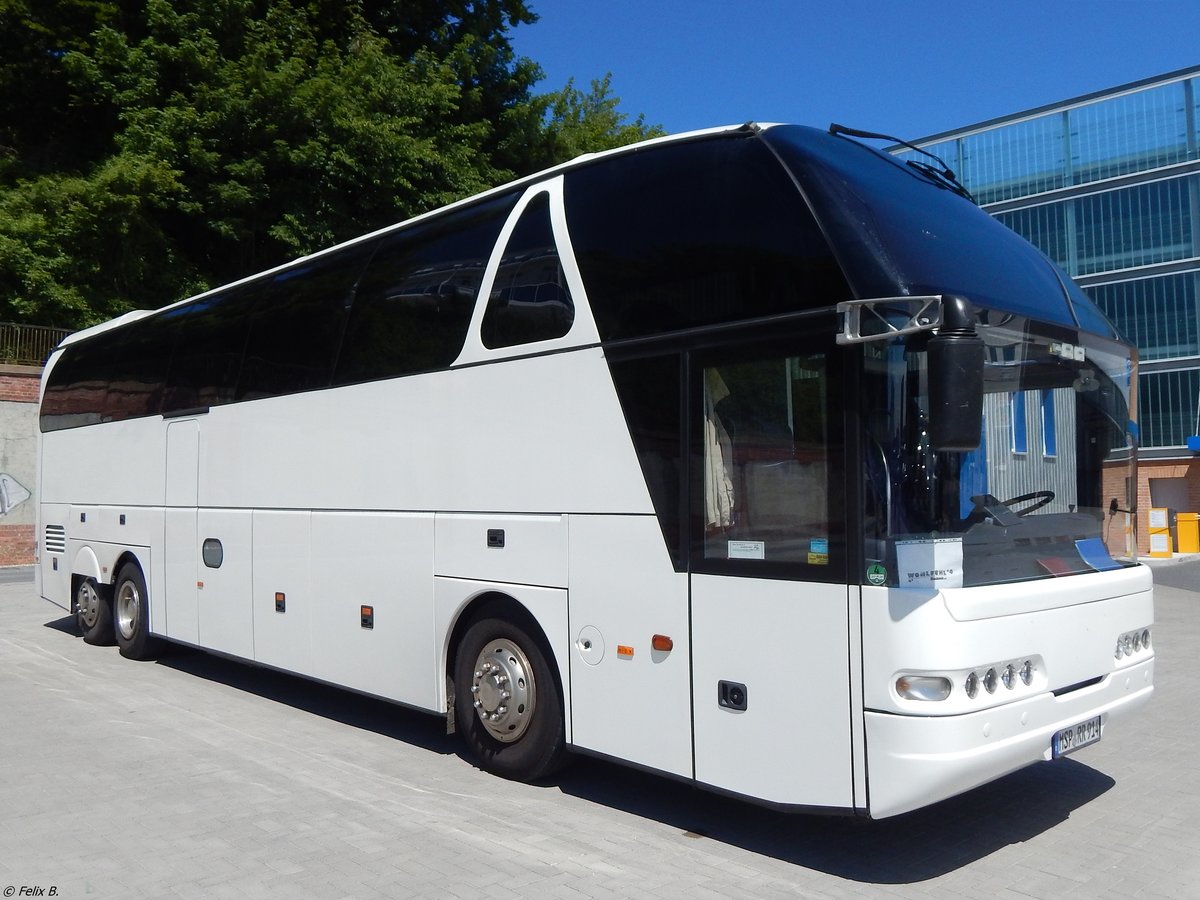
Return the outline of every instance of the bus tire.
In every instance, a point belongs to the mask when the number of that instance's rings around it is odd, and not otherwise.
[[[128,561],[119,571],[113,594],[112,611],[115,638],[122,656],[138,661],[154,657],[158,643],[149,634],[149,619],[148,596],[144,577],[139,565]]]
[[[537,781],[561,767],[565,757],[565,735],[562,694],[542,642],[535,638],[536,627],[521,626],[502,618],[483,618],[470,625],[458,646],[455,664],[455,698],[457,727],[482,768],[503,777],[524,782]]]
[[[81,580],[76,591],[75,602],[75,614],[77,626],[85,642],[94,645],[107,645],[112,643],[114,635],[113,618],[111,602],[101,587],[90,576]]]

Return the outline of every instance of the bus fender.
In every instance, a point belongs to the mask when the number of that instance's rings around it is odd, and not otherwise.
[[[99,562],[93,550],[85,546],[78,552],[72,565],[71,574],[94,579],[99,584],[103,584]]]

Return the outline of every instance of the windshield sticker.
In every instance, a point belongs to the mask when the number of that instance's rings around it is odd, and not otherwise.
[[[1067,360],[1082,362],[1086,360],[1086,352],[1084,347],[1062,342],[1051,342],[1049,346],[1049,353],[1060,357]]]
[[[728,559],[750,559],[765,560],[765,542],[759,541],[736,541],[730,540],[728,544]]]
[[[898,541],[896,546],[899,583],[901,587],[948,588],[963,587],[963,547],[961,538],[940,538],[929,540]]]
[[[810,542],[807,561],[811,565],[828,565],[829,560],[828,553],[828,539],[824,538],[812,538]]]
[[[874,563],[867,568],[866,573],[866,578],[869,584],[877,586],[885,585],[887,578],[887,572],[885,567],[878,563]]]

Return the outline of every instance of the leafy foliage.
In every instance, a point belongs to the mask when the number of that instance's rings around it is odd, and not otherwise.
[[[537,19],[521,0],[0,0],[0,319],[77,327],[138,307],[153,307],[419,213],[585,151],[619,145],[655,132],[640,119],[627,124],[605,77],[587,95],[571,85],[545,97],[531,93],[542,72],[533,61],[514,57],[508,30]]]

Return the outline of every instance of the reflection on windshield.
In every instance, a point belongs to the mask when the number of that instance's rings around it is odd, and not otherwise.
[[[1008,315],[1002,325],[979,325],[987,350],[983,425],[978,449],[967,452],[935,452],[929,442],[927,358],[920,337],[866,345],[866,533],[869,582],[918,587],[951,587],[1063,576],[1119,567],[1132,552],[1125,514],[1109,512],[1112,499],[1125,510],[1134,449],[1127,436],[1133,367],[1127,349],[1113,342],[1065,332],[1041,334],[1027,321]]]

